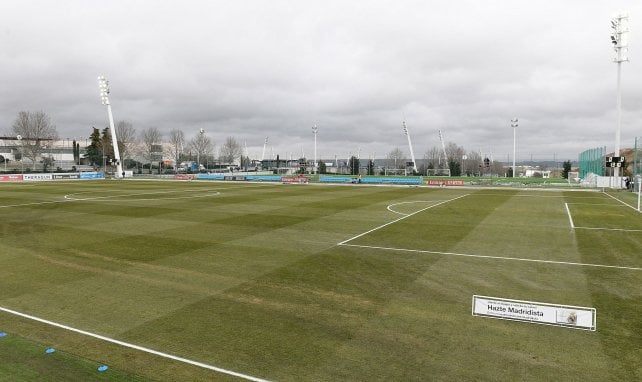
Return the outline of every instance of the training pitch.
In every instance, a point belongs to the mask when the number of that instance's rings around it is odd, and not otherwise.
[[[436,188],[379,186],[285,185],[235,182],[112,181],[0,183],[0,381],[138,380],[171,381],[207,380],[334,381],[341,380],[430,381],[642,381],[642,214],[635,210],[632,193],[477,189],[465,187]],[[594,330],[485,317],[471,314],[473,295],[596,309]]]

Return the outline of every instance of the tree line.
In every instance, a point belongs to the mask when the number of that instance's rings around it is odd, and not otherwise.
[[[192,160],[196,159],[201,164],[213,157],[216,145],[203,129],[192,140],[186,140],[183,130],[175,129],[170,131],[166,141],[159,129],[155,127],[149,127],[138,132],[131,122],[120,120],[115,125],[118,149],[124,165],[133,165],[135,156],[142,157],[149,163],[158,162],[164,159],[171,159],[174,163],[175,169],[181,161]],[[39,160],[46,167],[52,159],[41,157],[53,143],[59,139],[57,129],[47,114],[42,111],[20,111],[17,116],[12,126],[12,134],[19,141],[20,155],[32,161],[34,169]],[[101,129],[92,126],[89,136],[90,143],[87,145],[84,157],[90,165],[99,166],[112,163],[114,158],[114,153],[110,129],[106,127]],[[248,158],[242,156],[242,149],[240,143],[233,137],[227,137],[221,145],[217,159],[220,163],[230,164],[237,163],[248,163]],[[81,161],[80,144],[74,140],[72,146],[75,164]]]
[[[173,160],[175,171],[181,162],[190,160],[202,165],[214,157],[215,143],[202,128],[192,139],[186,140],[185,135],[181,129],[172,129],[166,138],[157,127],[148,127],[138,132],[131,122],[120,120],[115,125],[118,147],[125,169],[136,166],[135,156],[144,158],[149,165],[150,172],[153,164],[165,159]],[[441,148],[433,147],[426,152],[417,166],[417,175],[424,175],[447,168],[452,176],[478,176],[486,174],[503,174],[505,166],[501,163],[494,161],[476,151],[468,151],[454,143],[450,142]],[[41,111],[20,111],[12,126],[13,135],[20,138],[21,154],[33,162],[34,170],[39,157],[46,168],[50,159],[41,157],[52,142],[58,140],[57,129],[48,115]],[[114,155],[111,133],[108,127],[101,129],[92,126],[89,138],[91,142],[86,148],[85,157],[91,165],[98,166],[112,163]],[[221,145],[217,158],[218,162],[224,164],[239,164],[243,167],[247,167],[250,160],[243,152],[241,145],[234,137],[227,137]],[[385,162],[381,175],[393,174],[403,170],[407,175],[407,169],[412,166],[404,152],[397,147],[386,155]],[[361,174],[360,157],[351,155],[346,164],[348,172],[353,175]],[[373,159],[369,159],[365,167],[367,175],[375,175],[375,165]],[[80,151],[79,142],[73,141],[74,162],[80,162]],[[566,178],[571,168],[571,161],[563,163],[562,175]],[[322,173],[326,172],[325,163],[321,161],[318,165],[318,172]],[[508,168],[507,176],[512,177],[512,168]]]

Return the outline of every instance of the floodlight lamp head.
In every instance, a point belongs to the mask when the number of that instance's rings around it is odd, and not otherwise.
[[[103,76],[99,76],[98,79],[101,99],[101,103],[104,105],[108,105],[110,104],[108,96],[109,92],[110,94],[109,87],[108,88],[109,81]]]

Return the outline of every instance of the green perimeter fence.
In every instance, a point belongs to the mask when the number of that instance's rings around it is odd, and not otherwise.
[[[606,152],[606,147],[599,147],[597,148],[589,149],[582,152],[579,156],[579,177],[584,179],[587,174],[592,173],[600,176],[604,175],[605,158]]]

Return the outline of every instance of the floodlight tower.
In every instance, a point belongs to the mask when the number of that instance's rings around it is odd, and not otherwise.
[[[317,163],[317,137],[318,129],[316,125],[315,124],[312,128],[312,130],[314,137],[314,155],[313,170],[313,174],[318,172]]]
[[[403,122],[403,130],[405,135],[406,135],[408,143],[411,156],[411,158],[413,165],[413,169],[414,173],[417,173],[417,169],[416,164],[415,157],[411,141],[411,138],[405,122],[404,120]]]
[[[441,130],[438,130],[440,141],[441,142],[443,155],[444,155],[445,165],[448,166],[448,157],[447,155],[445,146]]]
[[[265,154],[266,148],[268,142],[268,138],[270,138],[266,136],[264,142],[263,150],[262,153],[261,160],[262,162],[265,158]]]
[[[205,131],[202,127],[199,130],[198,142],[197,159],[197,172],[200,173],[201,162],[200,161],[200,152],[203,148],[205,145],[203,144]]]
[[[515,178],[516,172],[516,129],[518,126],[518,118],[514,117],[516,118],[511,119],[511,127],[513,127],[514,133],[514,139],[513,158],[513,166],[512,177]]]
[[[109,81],[103,76],[99,76],[98,78],[101,100],[103,105],[107,106],[108,115],[109,121],[110,132],[112,140],[113,149],[114,153],[114,159],[117,165],[116,178],[120,178],[124,177],[124,174],[121,161],[119,152],[117,139],[109,97],[110,90],[109,89]]]
[[[615,149],[614,156],[619,157],[620,153],[620,141],[621,119],[621,63],[629,60],[626,54],[628,51],[628,42],[623,38],[625,34],[629,32],[628,25],[628,15],[626,14],[619,14],[611,19],[611,27],[613,30],[611,36],[611,40],[615,54],[613,62],[617,63],[617,97],[616,101],[617,113],[617,122],[615,140]],[[618,181],[619,173],[619,168],[615,166],[614,175],[618,187],[620,186]]]

